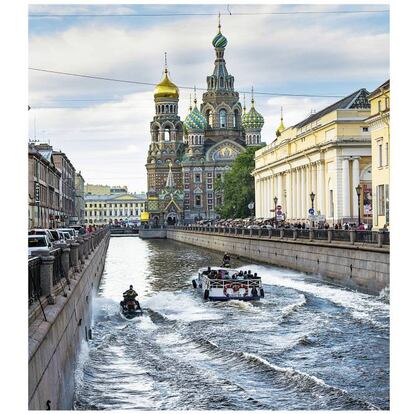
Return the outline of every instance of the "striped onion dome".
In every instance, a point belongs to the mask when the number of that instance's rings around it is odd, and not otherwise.
[[[219,31],[212,41],[213,46],[216,48],[225,48],[227,44],[227,40],[225,36],[222,34],[220,30]]]
[[[262,115],[256,111],[256,109],[252,106],[249,112],[244,114],[242,118],[242,125],[246,130],[251,129],[260,129],[263,127],[264,123],[264,119]]]
[[[204,116],[201,114],[196,105],[194,107],[184,120],[184,126],[187,131],[204,131],[207,126],[207,122]]]

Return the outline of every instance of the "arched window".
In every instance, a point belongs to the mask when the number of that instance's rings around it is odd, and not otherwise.
[[[239,113],[237,109],[235,109],[234,114],[233,123],[233,127],[238,127],[239,125]]]
[[[227,114],[226,110],[222,109],[221,109],[219,113],[220,123],[220,128],[226,128],[227,126]]]
[[[223,88],[224,86],[224,80],[221,76],[220,78],[220,88]]]
[[[164,130],[164,141],[169,142],[171,139],[171,131],[170,126],[166,126]]]
[[[210,109],[206,111],[206,118],[209,126],[212,127],[212,114]]]
[[[161,108],[161,112],[164,113],[164,105],[162,105]]]

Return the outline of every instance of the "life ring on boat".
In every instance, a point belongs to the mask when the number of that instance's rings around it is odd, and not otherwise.
[[[240,290],[239,289],[243,288],[245,291],[243,295],[243,296],[247,296],[248,294],[248,287],[246,284],[240,283],[235,283],[231,282],[224,285],[223,292],[224,295],[227,296],[227,290],[228,288],[232,288],[233,292],[236,293]]]

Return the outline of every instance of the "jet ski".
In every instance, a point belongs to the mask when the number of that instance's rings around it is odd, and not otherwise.
[[[128,319],[131,319],[138,316],[142,316],[143,313],[138,301],[134,299],[124,299],[124,300],[120,302],[121,313]]]

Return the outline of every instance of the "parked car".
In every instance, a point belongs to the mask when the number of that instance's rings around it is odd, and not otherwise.
[[[81,225],[71,225],[70,228],[73,228],[75,230],[76,236],[77,238],[80,235],[82,235],[86,233],[86,232],[83,226]]]
[[[76,236],[75,231],[73,228],[59,228],[59,231],[66,232],[70,234],[72,240],[74,240]]]
[[[28,235],[28,254],[29,256],[34,255],[36,255],[32,253],[41,252],[49,252],[53,247],[52,243],[46,235],[42,235],[36,234],[38,235]]]
[[[69,232],[59,229],[58,231],[61,236],[62,236],[65,241],[66,242],[72,240],[73,240],[73,236]]]
[[[62,245],[66,245],[66,239],[64,235],[57,229],[51,229],[50,232],[53,238],[53,244],[54,244],[61,247]]]
[[[29,236],[30,235],[45,235],[49,239],[50,243],[53,243],[54,239],[54,238],[49,229],[32,229],[28,231]]]

